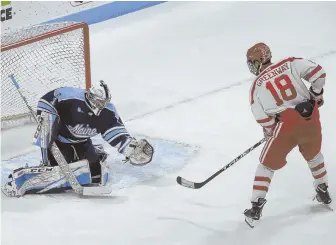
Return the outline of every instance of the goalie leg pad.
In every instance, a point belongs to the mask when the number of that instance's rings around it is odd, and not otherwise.
[[[47,149],[51,144],[55,138],[58,130],[59,123],[59,119],[58,115],[53,114],[43,111],[42,111],[38,118],[38,125],[36,131],[34,135],[35,143],[39,147]]]
[[[102,186],[106,185],[107,181],[108,181],[109,173],[109,167],[106,161],[102,161],[104,162],[100,162],[101,168],[101,176],[100,185],[104,185]]]
[[[59,189],[65,189],[70,188],[70,184],[69,184],[60,168],[58,166],[52,167],[44,166],[39,167],[35,167],[21,168],[14,170],[10,177],[12,177],[12,181],[5,184],[2,188],[3,193],[9,196],[22,196],[25,194],[34,194],[32,193],[41,194],[46,193],[52,190]],[[70,168],[74,173],[78,181],[82,185],[87,185],[91,184],[91,175],[88,160],[83,160],[69,164]]]
[[[48,165],[49,161],[48,160],[48,149],[54,140],[57,134],[58,130],[59,123],[59,119],[58,115],[53,114],[43,111],[42,111],[40,115],[38,117],[38,125],[36,131],[34,135],[34,144],[40,147],[41,149],[42,156],[42,160],[45,165]]]

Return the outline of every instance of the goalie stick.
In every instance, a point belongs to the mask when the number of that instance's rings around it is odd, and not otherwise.
[[[66,179],[69,183],[72,188],[78,195],[83,196],[110,194],[112,190],[111,189],[110,187],[106,186],[102,186],[84,187],[80,185],[76,177],[72,171],[71,170],[68,164],[63,155],[56,144],[53,142],[50,149],[61,170],[65,176]],[[20,87],[15,78],[13,74],[9,76],[9,77],[12,82],[14,86],[17,90],[20,96],[24,102],[37,123],[40,125],[40,123],[30,105],[29,105],[27,100],[21,91]],[[34,138],[37,135],[35,134]]]
[[[223,172],[234,164],[246,155],[252,151],[260,145],[266,141],[266,139],[264,138],[258,142],[254,145],[248,149],[243,153],[233,160],[221,169],[219,170],[204,181],[202,182],[193,182],[183,178],[180,176],[178,176],[176,180],[178,184],[179,184],[185,187],[193,189],[199,189],[205,185],[221,173]]]

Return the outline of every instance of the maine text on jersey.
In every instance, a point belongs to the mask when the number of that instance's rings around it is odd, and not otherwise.
[[[88,137],[92,137],[98,134],[97,129],[95,128],[90,128],[88,124],[85,126],[82,124],[76,124],[74,127],[69,125],[67,125],[67,126],[69,130],[74,136],[81,137],[81,136]]]

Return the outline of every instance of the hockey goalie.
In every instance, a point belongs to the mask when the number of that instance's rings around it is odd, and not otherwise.
[[[130,136],[111,101],[111,97],[108,86],[101,80],[98,85],[87,90],[70,87],[63,87],[50,91],[40,98],[37,107],[38,126],[34,138],[35,144],[41,148],[42,162],[39,167],[23,167],[15,170],[8,176],[11,180],[2,187],[2,191],[8,196],[22,196],[26,194],[37,194],[55,192],[71,189],[71,185],[60,165],[59,154],[54,154],[50,146],[55,144],[81,186],[105,186],[107,182],[109,173],[107,161],[108,156],[102,145],[93,145],[91,137],[101,134],[104,140],[117,149],[119,153],[124,155],[126,162],[138,166],[142,166],[152,161],[154,150],[148,141],[144,139],[138,140]]]

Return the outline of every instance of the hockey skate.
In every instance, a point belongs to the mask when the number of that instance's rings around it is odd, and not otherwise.
[[[254,228],[255,224],[256,221],[260,219],[262,215],[262,211],[265,204],[266,204],[267,200],[263,198],[259,198],[257,202],[252,202],[252,208],[248,209],[247,208],[244,212],[245,218],[245,222],[252,228]]]
[[[318,185],[315,190],[316,191],[316,195],[313,200],[315,200],[315,199],[319,202],[325,205],[332,210],[333,210],[329,205],[332,201],[332,200],[329,193],[327,184],[323,183]]]

